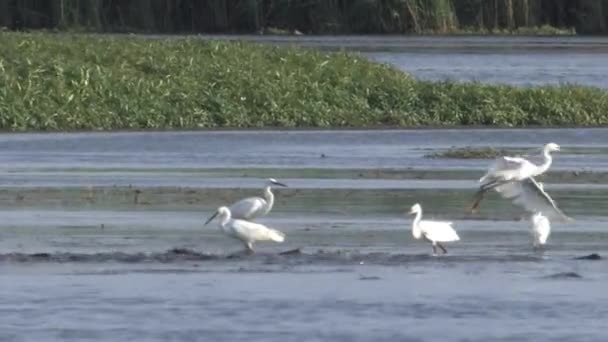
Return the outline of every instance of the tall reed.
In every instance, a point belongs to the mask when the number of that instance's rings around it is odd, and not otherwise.
[[[96,31],[119,31],[175,33],[180,32],[253,32],[268,31],[275,32],[300,30],[305,33],[446,33],[470,31],[479,32],[518,32],[519,28],[550,26],[563,29],[575,28],[579,33],[606,33],[608,29],[608,0],[584,0],[566,1],[544,0],[229,0],[57,0],[47,1],[25,0],[0,0],[0,25],[14,29],[31,28],[66,28]],[[530,28],[519,32],[531,32]],[[552,32],[570,32],[556,30]]]

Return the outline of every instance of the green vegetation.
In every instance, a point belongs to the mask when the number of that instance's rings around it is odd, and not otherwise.
[[[27,34],[0,32],[0,130],[82,130],[246,127],[344,127],[490,125],[514,126],[541,125],[595,126],[608,124],[608,92],[601,89],[569,85],[528,88],[470,83],[419,81],[390,66],[376,64],[354,54],[340,53],[329,54],[311,50],[192,39],[150,39],[77,35]]]
[[[455,29],[448,32],[452,35],[485,35],[508,36],[569,36],[576,35],[576,32],[574,28],[558,28],[547,25],[540,26],[518,27],[513,29],[499,28],[488,28],[471,27],[460,29]],[[435,31],[423,31],[422,34],[427,35],[433,35],[439,33]]]
[[[250,32],[279,33],[300,31],[306,34],[385,33],[453,33],[568,34],[576,32],[584,34],[608,34],[608,2],[604,0],[356,0],[123,0],[59,0],[45,1],[23,0],[0,0],[0,25],[13,29],[34,28],[48,28],[85,30],[93,32],[107,32],[218,33]]]
[[[496,158],[500,156],[521,154],[523,151],[517,151],[506,149],[498,149],[491,147],[464,147],[462,148],[452,148],[442,151],[430,153],[425,155],[426,158],[436,158],[459,159],[489,159]]]

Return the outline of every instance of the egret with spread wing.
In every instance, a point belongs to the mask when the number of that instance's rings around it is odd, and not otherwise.
[[[264,192],[264,198],[260,197],[251,197],[240,200],[232,204],[229,208],[233,218],[250,220],[267,215],[274,205],[274,195],[271,190],[271,186],[275,185],[284,187],[288,186],[279,182],[273,178],[268,178]],[[217,212],[205,222],[205,226],[216,217]]]
[[[229,208],[224,206],[217,209],[216,213],[219,218],[219,226],[223,233],[233,238],[240,240],[245,245],[246,252],[253,253],[253,243],[256,241],[272,241],[282,243],[285,239],[285,235],[281,232],[277,230],[269,228],[261,224],[260,224],[238,219],[233,219]]]
[[[543,162],[539,166],[521,157],[511,157],[505,156],[497,158],[486,174],[479,180],[481,184],[474,198],[470,211],[476,211],[483,197],[486,192],[503,184],[519,181],[542,174],[548,170],[552,162],[552,158],[549,152],[560,151],[560,146],[554,143],[547,143],[543,149]]]
[[[571,221],[572,219],[564,214],[557,205],[555,201],[545,191],[542,183],[537,182],[532,176],[521,181],[513,181],[495,187],[495,189],[503,198],[511,199],[514,204],[519,206],[528,211],[534,213],[540,212],[547,216],[560,221]]]
[[[460,239],[456,232],[452,226],[452,222],[440,221],[435,221],[421,220],[422,216],[422,209],[419,203],[415,203],[411,208],[410,214],[415,214],[416,216],[412,224],[412,234],[415,239],[423,238],[432,243],[433,252],[436,256],[438,247],[442,250],[444,254],[447,253],[446,248],[440,243],[445,242],[457,241]]]

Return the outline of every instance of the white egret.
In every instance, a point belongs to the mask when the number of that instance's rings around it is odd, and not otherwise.
[[[544,215],[560,221],[571,221],[572,219],[564,214],[553,199],[545,191],[543,185],[535,180],[533,176],[521,181],[512,181],[495,187],[495,189],[503,198],[511,199],[513,203],[532,213],[542,212]]]
[[[274,195],[271,190],[271,186],[275,185],[284,187],[288,186],[279,182],[273,178],[268,178],[264,191],[264,198],[260,197],[250,197],[238,201],[229,206],[229,208],[233,218],[249,220],[264,216],[270,212],[274,204]],[[206,226],[217,215],[217,211],[216,214],[210,217],[205,223]]]
[[[545,244],[550,234],[551,229],[549,219],[540,212],[538,212],[531,217],[532,225],[533,246],[536,248],[540,247]]]
[[[417,203],[411,207],[410,215],[415,214],[416,216],[413,221],[412,226],[412,234],[415,239],[423,238],[432,243],[433,252],[436,256],[438,247],[442,250],[444,254],[447,253],[446,248],[440,243],[445,242],[459,241],[460,239],[458,235],[452,226],[452,222],[440,221],[435,221],[421,220],[422,216],[422,207]]]
[[[477,192],[474,197],[473,203],[470,208],[471,212],[477,210],[485,192],[504,184],[515,181],[521,181],[531,177],[540,175],[547,171],[551,165],[552,159],[550,152],[556,151],[560,151],[560,146],[554,143],[548,143],[543,148],[543,161],[539,166],[521,157],[511,157],[505,156],[497,158],[487,172],[479,181],[481,184]]]
[[[269,228],[261,224],[233,218],[232,219],[230,210],[228,207],[222,206],[217,209],[216,213],[219,217],[219,226],[223,233],[233,238],[240,240],[245,245],[246,252],[253,253],[253,243],[256,241],[272,241],[282,243],[285,239],[285,235],[281,232],[277,230]]]

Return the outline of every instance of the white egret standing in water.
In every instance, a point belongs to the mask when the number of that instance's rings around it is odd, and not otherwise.
[[[549,219],[540,212],[538,212],[531,217],[532,225],[533,246],[536,248],[540,247],[545,244],[550,234],[551,229]]]
[[[275,185],[284,187],[288,186],[279,182],[273,178],[268,178],[264,192],[264,198],[260,197],[250,197],[238,201],[229,206],[229,209],[233,218],[248,220],[250,220],[267,215],[274,205],[274,195],[271,190],[271,186]],[[217,214],[217,212],[205,222],[206,226]]]
[[[452,226],[452,222],[440,221],[435,221],[421,220],[422,216],[422,209],[419,203],[415,203],[411,208],[410,214],[415,214],[416,216],[413,221],[412,226],[412,234],[415,239],[423,238],[432,243],[433,253],[437,255],[437,246],[442,250],[444,254],[447,253],[446,248],[440,243],[445,242],[459,241],[460,239],[456,232]]]
[[[223,233],[229,236],[239,240],[244,244],[245,248],[248,253],[253,253],[253,243],[256,241],[272,241],[282,243],[285,239],[285,235],[281,232],[277,230],[269,228],[261,224],[238,219],[233,219],[229,208],[224,206],[217,208],[216,215],[219,215],[219,226]]]
[[[497,158],[486,174],[479,180],[481,184],[475,196],[472,204],[469,210],[474,211],[477,210],[485,192],[504,184],[520,181],[542,174],[548,170],[552,162],[552,158],[549,152],[560,151],[560,146],[554,143],[548,143],[543,148],[543,162],[539,166],[533,163],[524,158],[518,157],[511,157],[505,156]]]

